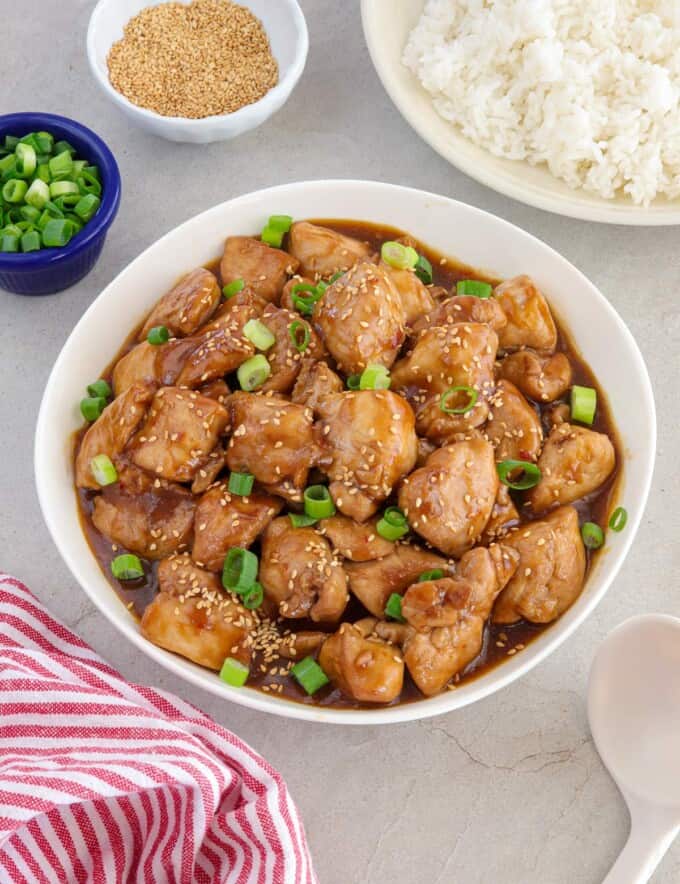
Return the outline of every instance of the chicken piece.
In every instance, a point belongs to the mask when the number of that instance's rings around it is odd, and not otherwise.
[[[287,281],[283,289],[280,301],[280,306],[285,309],[295,312],[297,309],[293,301],[293,289],[299,285],[308,285],[314,287],[316,284],[313,279],[296,274]],[[299,294],[309,294],[309,291],[302,290]]]
[[[551,356],[543,356],[531,350],[520,350],[505,357],[499,364],[499,376],[514,383],[524,395],[538,402],[551,402],[563,396],[572,385],[572,369],[568,358],[564,353],[558,352]]]
[[[402,612],[412,628],[402,634],[403,657],[410,674],[419,689],[428,697],[439,693],[456,673],[460,672],[477,657],[482,648],[485,625],[495,600],[517,568],[518,556],[514,550],[500,545],[494,545],[487,549],[480,547],[469,551],[462,557],[455,579],[432,582],[439,585],[417,584],[407,590],[402,605]]]
[[[292,401],[310,407],[317,416],[319,409],[327,398],[334,394],[343,392],[344,388],[343,382],[337,374],[331,370],[325,362],[306,360],[302,364],[298,377],[292,392]]]
[[[324,642],[319,655],[319,663],[333,684],[348,697],[360,702],[389,703],[398,698],[403,687],[404,665],[402,657],[390,645],[378,638],[365,638],[353,624],[343,623],[338,631]]]
[[[342,513],[361,523],[376,512],[380,503],[388,497],[400,478],[410,472],[416,462],[417,446],[413,413],[408,403],[401,397],[387,390],[365,390],[331,396],[318,407],[322,419],[316,426],[315,431],[320,450],[318,465],[331,479],[330,490],[336,506]]]
[[[418,437],[418,454],[416,464],[417,467],[423,467],[429,457],[438,447],[429,439],[422,437]]]
[[[526,499],[534,513],[540,513],[555,505],[569,504],[593,492],[603,484],[614,470],[616,459],[615,449],[611,441],[606,435],[568,423],[562,423],[552,428],[537,464],[542,474],[540,482],[528,492]]]
[[[214,274],[203,268],[198,268],[187,275],[157,302],[148,317],[138,336],[138,341],[144,341],[152,327],[165,326],[173,337],[182,337],[192,334],[212,316],[221,299],[221,290]]]
[[[158,569],[159,593],[151,604],[145,609],[140,628],[143,635],[153,643],[209,669],[220,670],[226,657],[232,657],[247,665],[251,659],[249,631],[252,627],[252,618],[248,611],[226,594],[216,576],[196,566],[186,554],[162,560]]]
[[[131,458],[136,465],[162,478],[181,482],[193,480],[199,470],[207,461],[209,455],[216,446],[229,421],[229,415],[226,409],[214,400],[192,391],[171,387],[164,387],[156,393],[145,422],[130,444]]]
[[[378,535],[376,526],[378,520],[374,519],[364,523],[358,523],[348,517],[340,515],[336,515],[330,518],[321,520],[318,525],[322,534],[328,538],[336,551],[345,558],[357,562],[363,562],[378,559],[391,554],[394,549],[394,544]]]
[[[136,383],[126,390],[105,408],[100,416],[89,428],[82,439],[75,462],[76,484],[80,488],[100,489],[91,471],[90,462],[96,455],[105,454],[113,461],[123,450],[139,426],[154,395],[155,387],[149,384]]]
[[[535,623],[548,623],[558,618],[570,607],[582,590],[585,575],[586,557],[580,531],[577,511],[571,506],[558,508],[542,519],[521,526],[504,537],[503,544],[519,552],[519,564],[515,574],[497,601],[493,613],[493,622],[501,624],[515,623],[522,618]]]
[[[341,371],[348,375],[362,372],[368,364],[380,364],[389,368],[394,362],[405,337],[405,315],[399,294],[389,275],[380,267],[365,261],[358,264],[328,287],[315,306],[313,324]]]
[[[347,579],[340,563],[334,559],[329,543],[312,528],[294,528],[289,518],[285,516],[276,519],[270,523],[263,535],[259,577],[266,596],[279,605],[279,612],[282,617],[295,619],[308,618],[317,623],[333,623],[340,619],[348,602]]]
[[[494,446],[498,462],[510,459],[534,462],[538,459],[543,441],[542,427],[539,417],[514,384],[506,380],[500,380],[490,402],[489,417],[484,429],[486,437]]]
[[[373,249],[365,243],[332,230],[326,227],[303,221],[294,223],[291,228],[289,238],[289,249],[292,256],[299,262],[300,272],[304,275],[313,279],[329,277],[338,272],[347,271],[357,263],[366,259],[371,255]]]
[[[285,251],[270,246],[251,237],[236,236],[227,238],[220,266],[223,287],[238,279],[242,279],[255,293],[270,302],[278,303],[282,291],[288,277],[294,274],[298,269],[299,261]]]
[[[318,336],[309,324],[298,313],[268,305],[260,319],[276,338],[276,342],[266,353],[271,369],[271,375],[263,385],[262,390],[283,393],[290,392],[298,376],[304,360],[317,360],[323,355],[324,349]],[[294,322],[301,323],[307,328],[310,338],[304,353],[300,352],[293,343],[290,330]],[[304,339],[304,328],[299,328],[298,333],[300,340]]]
[[[499,483],[492,444],[476,438],[439,448],[428,459],[425,466],[415,471],[403,481],[399,493],[399,505],[407,517],[411,527],[429,543],[446,554],[457,557],[473,546],[479,539],[489,519],[497,495]]]
[[[481,544],[487,545],[495,540],[504,533],[519,522],[519,514],[506,485],[500,483],[497,494],[491,514],[481,538]]]
[[[119,396],[134,384],[160,384],[162,373],[162,360],[158,357],[163,351],[165,345],[151,345],[147,341],[136,345],[117,362],[112,372],[112,384],[115,397]]]
[[[316,654],[328,637],[328,633],[319,631],[301,631],[285,636],[277,648],[277,653],[282,657],[286,659],[295,660],[303,659],[308,656]]]
[[[312,413],[310,409],[269,394],[265,396],[238,392],[232,395],[229,404],[234,430],[227,449],[227,462],[230,469],[236,472],[249,472],[268,490],[292,500],[301,501],[309,470],[315,463],[319,452],[314,440]]]
[[[197,392],[220,403],[221,405],[226,406],[228,398],[231,394],[231,390],[225,381],[221,378],[212,381],[198,388]]]
[[[192,493],[198,495],[202,494],[212,485],[226,465],[226,451],[220,444],[213,449],[198,469],[191,486]]]
[[[440,326],[445,326],[462,322],[471,322],[489,325],[497,333],[507,325],[507,319],[498,301],[492,298],[482,298],[466,295],[454,295],[438,303],[427,313],[422,315],[412,326],[413,333],[417,333],[425,329]]]
[[[383,617],[388,599],[392,593],[401,594],[425,572],[439,568],[447,573],[452,572],[452,567],[445,558],[410,544],[393,544],[393,550],[391,554],[381,559],[363,563],[346,563],[344,566],[349,582],[350,589],[369,612],[379,618]]]
[[[410,328],[420,318],[434,310],[435,302],[429,290],[411,269],[401,270],[392,267],[381,261],[380,265],[391,278],[398,292],[403,308],[406,323]]]
[[[119,481],[106,487],[94,500],[92,520],[96,528],[112,542],[125,549],[151,560],[163,558],[188,545],[191,537],[194,516],[195,502],[192,494],[182,486],[153,477],[131,465],[119,468]]]
[[[211,571],[221,571],[227,551],[233,547],[248,548],[281,510],[283,500],[255,491],[247,496],[233,495],[228,490],[228,483],[221,483],[207,491],[199,501],[194,521],[194,542],[192,556],[195,562]]]
[[[561,424],[569,423],[571,416],[571,409],[569,404],[564,402],[560,402],[543,411],[543,416],[551,428]]]
[[[554,353],[557,343],[557,330],[550,309],[544,296],[529,276],[518,276],[499,285],[494,291],[494,296],[499,302],[508,321],[506,326],[499,333],[500,348],[506,352],[527,347],[547,354]]]
[[[487,398],[491,394],[494,384],[493,368],[498,344],[496,332],[487,325],[476,323],[459,323],[427,329],[420,333],[414,348],[409,355],[397,362],[392,371],[392,389],[402,392],[413,405],[416,412],[418,435],[424,435],[438,443],[443,443],[454,433],[467,431],[484,423],[488,414]],[[450,387],[471,387],[477,391],[478,399],[473,408],[463,414],[449,414],[441,410],[441,397]],[[451,407],[461,407],[469,401],[454,399],[447,403]]]

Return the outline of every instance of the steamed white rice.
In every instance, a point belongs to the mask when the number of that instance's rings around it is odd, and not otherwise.
[[[680,195],[680,0],[429,0],[404,50],[403,61],[432,96],[437,112],[473,142],[498,156],[547,165],[553,174],[575,188],[584,188],[608,199],[623,191],[637,204],[647,204],[660,193],[672,198]]]

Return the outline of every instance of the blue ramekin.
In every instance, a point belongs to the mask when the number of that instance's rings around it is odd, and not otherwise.
[[[96,215],[64,248],[48,248],[28,253],[0,253],[0,288],[23,295],[41,295],[52,294],[74,285],[89,273],[100,256],[108,231],[118,211],[121,195],[121,177],[115,158],[104,142],[90,129],[68,118],[47,113],[36,112],[0,115],[0,139],[9,134],[21,137],[33,131],[47,131],[54,135],[56,140],[66,140],[73,145],[79,157],[99,167],[102,183],[102,203]]]

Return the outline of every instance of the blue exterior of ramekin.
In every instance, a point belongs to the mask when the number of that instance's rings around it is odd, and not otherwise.
[[[99,167],[102,181],[102,203],[95,217],[63,248],[50,248],[30,253],[0,253],[0,288],[22,295],[46,295],[61,291],[75,284],[89,273],[99,258],[109,229],[117,214],[121,196],[121,177],[115,158],[104,142],[90,129],[70,119],[53,114],[36,112],[0,115],[0,140],[9,133],[20,137],[32,131],[49,131],[58,140],[66,140],[72,144],[79,157]]]

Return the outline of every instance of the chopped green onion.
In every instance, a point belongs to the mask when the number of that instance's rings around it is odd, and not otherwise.
[[[293,222],[293,218],[288,215],[271,215],[266,225],[271,229],[284,234],[289,232]]]
[[[237,377],[242,390],[250,392],[261,386],[271,374],[271,367],[265,356],[259,354],[245,361],[237,370]]]
[[[239,278],[224,286],[222,290],[223,295],[226,300],[230,298],[244,289],[245,283],[243,279]]]
[[[118,476],[116,468],[107,454],[101,454],[94,457],[90,462],[91,471],[98,485],[104,487],[114,483],[118,480]]]
[[[222,577],[222,583],[224,588],[241,595],[247,592],[256,581],[258,572],[259,563],[256,555],[248,550],[236,547],[229,550],[224,561]]]
[[[380,364],[369,364],[360,376],[359,387],[360,390],[367,390],[390,389],[391,381],[389,370],[384,366]]]
[[[112,396],[112,390],[109,384],[104,379],[98,379],[97,381],[87,386],[88,395],[92,397],[101,397],[107,399]]]
[[[41,180],[46,183],[51,183],[51,177],[48,162],[39,164],[36,175],[37,175],[36,180]]]
[[[416,276],[426,285],[432,284],[433,280],[433,269],[429,260],[424,255],[420,255],[414,269]]]
[[[101,196],[102,190],[101,184],[98,179],[88,171],[90,167],[87,167],[78,178],[76,182],[83,194],[90,194],[98,197]]]
[[[295,308],[303,315],[311,316],[316,302],[321,299],[325,290],[328,286],[321,282],[315,286],[305,283],[300,283],[293,286],[290,293],[292,302]],[[304,295],[297,294],[300,292],[307,292],[310,294]]]
[[[24,180],[12,178],[3,185],[2,192],[2,197],[7,203],[16,204],[21,203],[24,199],[28,190],[28,186]]]
[[[23,234],[21,238],[21,249],[23,253],[27,253],[40,250],[42,243],[41,236],[39,232],[34,229]]]
[[[16,166],[17,174],[24,178],[32,176],[36,169],[37,165],[37,158],[35,149],[30,145],[25,143],[21,143],[17,145],[15,154],[16,158]]]
[[[19,208],[20,219],[34,224],[39,220],[40,214],[40,210],[30,205],[24,205]],[[16,211],[16,208],[9,211]]]
[[[41,131],[36,133],[35,134],[35,143],[36,141],[38,151],[43,154],[52,154],[54,147],[54,137],[50,132]]]
[[[406,622],[402,612],[402,596],[396,593],[392,593],[389,597],[385,607],[385,615],[394,620],[404,623]]]
[[[343,276],[345,275],[346,271],[342,270],[341,270],[332,275],[329,280],[328,285],[332,285],[334,283]]]
[[[79,200],[74,209],[76,215],[86,222],[90,221],[94,216],[98,210],[101,204],[100,198],[94,194],[88,193]],[[54,185],[50,185],[51,190]]]
[[[6,252],[8,253],[19,252],[20,246],[20,239],[18,235],[3,233],[0,236],[0,252]]]
[[[293,676],[304,689],[308,695],[312,695],[321,688],[328,684],[329,680],[324,671],[312,657],[308,656],[293,666],[290,671]]]
[[[304,514],[288,513],[289,517],[293,527],[295,528],[308,527],[317,523],[319,519]]]
[[[613,513],[609,521],[609,528],[617,533],[622,531],[624,529],[627,522],[628,516],[627,510],[623,507],[618,507]]]
[[[309,345],[311,338],[311,333],[307,323],[299,320],[294,320],[289,327],[289,336],[293,345],[300,353],[304,353]]]
[[[66,140],[60,140],[54,144],[53,148],[53,152],[56,156],[64,152],[68,152],[71,156],[75,156],[77,152],[75,148]]]
[[[231,472],[229,479],[228,486],[229,492],[238,496],[246,496],[250,494],[252,490],[254,482],[254,476],[249,473],[245,473]]]
[[[249,610],[253,610],[260,607],[264,599],[264,593],[263,588],[260,583],[255,582],[247,592],[242,596],[242,602],[244,607]]]
[[[304,509],[306,515],[315,519],[321,519],[328,518],[334,515],[336,510],[333,500],[327,487],[323,485],[314,485],[308,487],[304,493]]]
[[[220,672],[220,678],[226,683],[234,687],[242,687],[247,681],[250,672],[249,667],[232,657],[227,657],[224,662]]]
[[[581,533],[585,546],[590,549],[598,549],[604,544],[604,533],[601,527],[595,523],[591,522],[585,522],[581,528]]]
[[[355,391],[360,389],[361,378],[361,374],[355,374],[348,376],[346,382],[348,389]]]
[[[244,336],[259,350],[265,351],[271,348],[276,342],[276,337],[264,323],[256,319],[251,319],[245,325],[243,331]]]
[[[100,416],[107,404],[107,400],[103,397],[88,397],[81,400],[80,409],[83,416],[88,422],[96,421]]]
[[[78,186],[74,182],[63,180],[52,182],[49,186],[50,198],[54,200],[58,197],[64,196],[70,194],[79,194]]]
[[[444,578],[444,571],[441,569],[435,569],[426,571],[421,574],[418,579],[418,582],[424,582],[438,580]]]
[[[35,179],[32,183],[25,195],[25,202],[30,206],[34,207],[39,211],[43,209],[49,200],[50,193],[48,185],[43,181],[39,179]]]
[[[440,410],[447,414],[465,414],[472,410],[476,404],[478,399],[478,393],[473,387],[462,385],[464,386],[455,386],[450,388],[443,393],[440,398]],[[449,400],[459,393],[464,393],[468,399],[463,405],[454,407],[449,404]]]
[[[53,157],[48,161],[49,170],[53,180],[61,180],[69,177],[72,173],[73,161],[70,151],[63,151]]]
[[[73,167],[72,174],[74,179],[77,180],[78,177],[82,175],[83,172],[87,165],[87,161],[83,160],[77,160],[73,162]]]
[[[492,293],[493,288],[490,284],[475,280],[461,280],[457,282],[456,291],[457,295],[464,295],[477,297],[483,299],[489,299]]]
[[[419,257],[418,253],[411,247],[392,241],[384,242],[381,249],[381,256],[382,260],[393,268],[402,270],[415,268]]]
[[[409,529],[408,523],[405,515],[398,507],[388,507],[385,511],[382,518],[378,522],[376,528],[377,532],[383,538],[394,542],[408,533]]]
[[[77,205],[81,198],[79,193],[77,194],[66,194],[59,196],[54,199],[54,205],[63,212],[64,212],[66,217],[77,222],[79,226],[82,226],[83,220],[72,212],[65,212],[69,209],[73,209]],[[69,183],[67,182],[57,182],[60,183]]]
[[[20,139],[14,136],[6,135],[4,142],[4,148],[8,151],[13,153],[15,151]]]
[[[50,247],[60,247],[68,244],[74,234],[74,228],[72,222],[66,219],[57,219],[51,218],[44,227],[42,236],[44,245]]]
[[[168,328],[160,324],[160,326],[156,326],[150,329],[147,335],[147,339],[148,343],[156,346],[164,344],[168,342],[170,336]]]
[[[515,490],[525,490],[533,487],[537,485],[541,478],[541,472],[537,465],[531,462],[518,460],[509,459],[496,464],[497,471],[500,481],[508,487]],[[513,479],[510,475],[519,470],[523,471],[518,478]]]
[[[123,554],[116,557],[111,563],[111,572],[116,579],[124,581],[137,580],[144,576],[144,570],[139,557],[133,554]]]
[[[577,385],[573,385],[571,392],[571,418],[584,424],[592,425],[595,416],[597,404],[597,394],[595,389]]]

